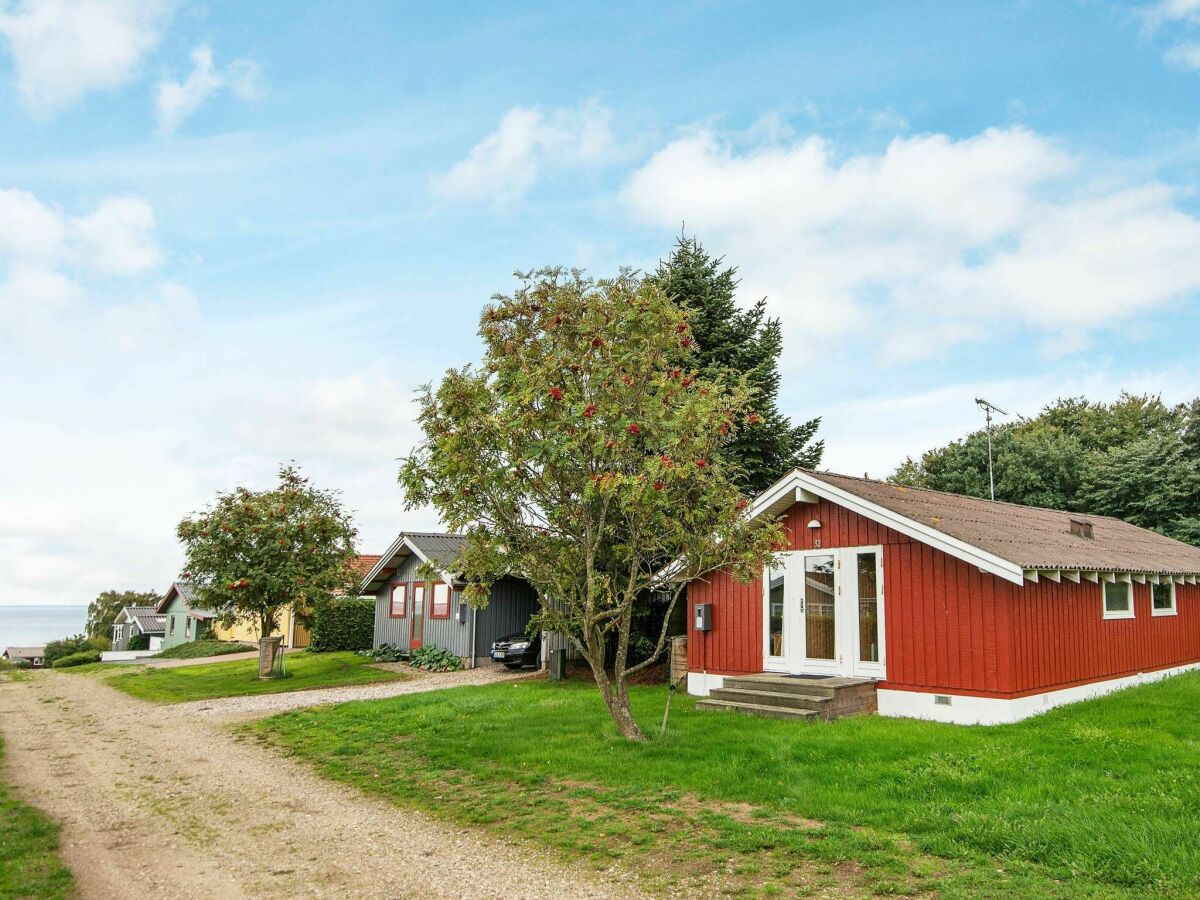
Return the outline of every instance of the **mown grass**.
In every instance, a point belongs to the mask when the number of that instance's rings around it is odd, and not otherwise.
[[[874,717],[801,724],[695,711],[689,698],[678,699],[667,738],[634,745],[616,738],[593,687],[532,682],[471,688],[289,713],[246,726],[245,730],[312,763],[325,775],[452,820],[487,825],[606,865],[615,860],[648,874],[649,885],[671,890],[690,885],[750,894],[821,892],[1080,897],[1197,896],[1200,884],[1200,675],[1187,675],[1063,709],[1010,727],[974,728]],[[640,688],[633,692],[635,714],[648,727],[661,715],[663,688]]]
[[[223,641],[212,639],[203,639],[180,644],[157,653],[154,659],[192,659],[212,656],[255,651],[255,647],[240,643]]]
[[[71,874],[58,857],[59,826],[38,810],[17,800],[4,782],[0,779],[0,898],[36,898],[42,900],[67,897],[71,892],[73,883]],[[0,738],[0,768],[4,761],[4,745]]]
[[[110,685],[140,699],[169,703],[237,696],[298,691],[320,688],[401,680],[410,676],[372,667],[372,660],[349,653],[320,653],[299,652],[287,654],[285,662],[286,676],[264,680],[257,679],[257,659],[212,663],[174,668],[129,667],[104,680]]]

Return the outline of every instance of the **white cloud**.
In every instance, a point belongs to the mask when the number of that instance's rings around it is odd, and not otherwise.
[[[1162,0],[1143,8],[1142,15],[1146,22],[1152,26],[1170,22],[1187,22],[1200,23],[1200,0]]]
[[[160,134],[171,134],[215,93],[227,89],[240,99],[252,99],[259,95],[259,71],[256,62],[244,59],[235,61],[222,69],[215,67],[211,49],[204,44],[192,51],[191,58],[193,65],[191,72],[183,82],[166,80],[159,83],[156,98],[156,112]]]
[[[197,299],[191,289],[172,281],[164,281],[148,293],[131,302],[109,307],[104,310],[104,329],[106,334],[120,350],[127,352],[139,348],[149,349],[175,338],[180,338],[194,331],[199,320]]]
[[[1195,26],[1200,24],[1200,0],[1160,0],[1160,2],[1141,8],[1140,12],[1146,31],[1153,32],[1163,28],[1177,35],[1195,33]],[[1163,58],[1168,65],[1185,70],[1200,70],[1200,42],[1191,40],[1176,44],[1165,51]]]
[[[839,157],[828,143],[816,137],[739,150],[711,131],[680,138],[657,152],[626,184],[623,198],[637,218],[672,229],[685,218],[689,228],[739,262],[745,296],[765,296],[797,338],[853,334],[858,341],[874,341],[887,359],[908,362],[1003,329],[1025,326],[1063,331],[1098,329],[1183,298],[1200,288],[1200,221],[1176,209],[1173,191],[1158,183],[1092,184],[1084,164],[1045,138],[1024,129],[993,129],[966,139],[929,135],[894,139],[884,153]]]
[[[1164,55],[1164,60],[1169,64],[1181,69],[1194,70],[1200,69],[1200,42],[1188,42],[1171,47]]]
[[[467,157],[433,180],[433,190],[441,196],[458,199],[489,199],[500,202],[516,199],[529,189],[545,169],[580,167],[599,164],[612,157],[615,151],[615,142],[610,125],[611,113],[592,101],[574,109],[557,109],[546,111],[536,108],[514,107],[504,115],[498,128],[473,147]]]
[[[1032,417],[1056,398],[1081,395],[1095,401],[1113,400],[1121,392],[1160,394],[1166,403],[1186,402],[1200,394],[1200,373],[1189,367],[1115,373],[1083,364],[1064,364],[1048,371],[1025,377],[958,381],[930,389],[904,393],[887,391],[829,405],[822,409],[821,436],[827,441],[823,467],[833,471],[879,478],[887,476],[908,457],[919,457],[923,452],[983,428],[983,415],[974,403],[974,397],[986,397],[1011,413],[1000,421],[1014,421],[1017,415]],[[791,413],[798,420],[813,412],[800,410]]]
[[[141,198],[116,196],[103,199],[90,213],[72,216],[23,190],[0,190],[0,321],[4,326],[0,335],[16,342],[54,335],[56,319],[82,302],[92,288],[117,275],[124,278],[153,274],[162,263],[163,256],[155,237],[155,221],[152,208]]]
[[[0,1],[0,37],[6,40],[15,65],[18,90],[26,107],[36,115],[47,116],[74,104],[89,92],[116,88],[131,81],[146,53],[157,44],[172,4],[164,0],[22,0],[14,5]]]

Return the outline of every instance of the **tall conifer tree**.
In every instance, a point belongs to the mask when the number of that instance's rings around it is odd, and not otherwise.
[[[725,453],[742,465],[746,490],[757,493],[772,484],[793,467],[815,468],[821,461],[825,443],[814,439],[821,420],[817,417],[795,426],[776,406],[779,385],[778,360],[783,348],[780,320],[767,318],[765,298],[747,309],[739,308],[734,298],[737,286],[736,267],[724,267],[724,258],[712,258],[695,237],[681,236],[669,258],[648,278],[668,296],[691,313],[691,329],[699,349],[689,358],[689,364],[711,379],[723,372],[747,375],[754,393],[756,408],[763,421],[761,427],[741,431]]]

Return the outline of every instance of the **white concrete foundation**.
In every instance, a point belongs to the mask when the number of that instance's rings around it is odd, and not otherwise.
[[[711,691],[723,688],[725,677],[721,675],[709,674],[701,672],[689,672],[687,679],[687,690],[689,694],[702,697],[707,697]]]
[[[880,689],[878,693],[878,710],[880,715],[922,719],[968,725],[989,725],[1013,723],[1060,706],[1105,695],[1122,689],[1156,681],[1178,674],[1200,668],[1200,663],[1196,663],[1011,699],[978,697],[958,694]],[[937,702],[939,697],[944,698],[942,703]]]

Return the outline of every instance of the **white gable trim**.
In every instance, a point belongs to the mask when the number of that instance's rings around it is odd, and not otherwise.
[[[425,564],[433,565],[431,560],[411,541],[406,533],[401,533],[398,537],[361,581],[358,588],[360,594],[365,590],[366,586],[379,577],[384,569],[391,565],[397,554],[405,547]],[[453,575],[439,568],[438,572],[442,580],[453,587]]]
[[[766,514],[779,514],[797,502],[814,502],[813,497],[826,499],[905,535],[942,551],[982,570],[1019,585],[1025,583],[1025,572],[1020,566],[917,521],[894,512],[799,470],[794,470],[758,497],[751,508],[751,518]]]

